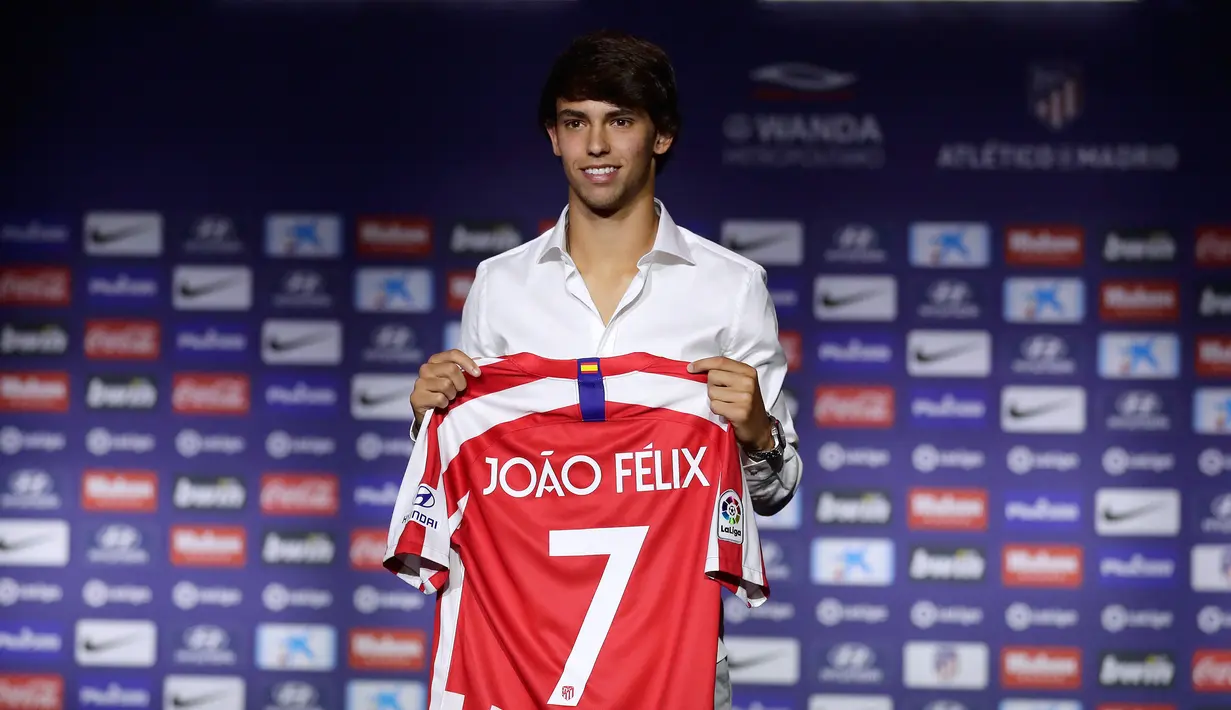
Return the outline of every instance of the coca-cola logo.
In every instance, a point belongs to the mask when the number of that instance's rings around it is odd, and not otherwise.
[[[1200,650],[1194,654],[1192,672],[1192,680],[1194,689],[1200,691],[1211,691],[1224,692],[1231,691],[1231,651],[1222,651]]]
[[[825,427],[854,428],[886,428],[892,426],[895,416],[894,406],[895,398],[893,389],[889,387],[822,386],[817,389],[814,417],[818,426]]]
[[[330,474],[267,474],[262,477],[260,500],[262,511],[269,514],[324,515],[332,515],[336,513],[339,505],[338,484],[337,478]]]
[[[84,346],[87,357],[95,359],[128,359],[149,360],[158,359],[160,352],[160,325],[154,321],[92,320],[86,323]]]
[[[206,374],[176,373],[174,380],[172,400],[174,412],[181,413],[239,414],[248,413],[250,406],[250,388],[248,376],[238,374]]]

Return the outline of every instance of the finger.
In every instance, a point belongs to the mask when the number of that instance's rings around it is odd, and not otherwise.
[[[480,371],[474,360],[461,351],[456,349],[446,351],[434,354],[429,358],[428,362],[434,364],[450,363],[465,370],[474,376],[478,376]]]
[[[724,418],[730,421],[735,421],[742,416],[736,406],[729,403],[711,401],[711,411],[716,415]]]
[[[447,377],[452,383],[456,391],[460,392],[466,389],[467,385],[466,376],[461,370],[455,368],[447,373]]]
[[[708,394],[712,402],[726,403],[736,405],[746,405],[752,401],[752,393],[725,387],[716,387],[711,385],[708,390]]]
[[[719,356],[709,357],[694,361],[689,364],[687,368],[688,372],[695,373],[706,372],[721,367],[723,363],[727,358]]]
[[[448,402],[456,398],[458,390],[453,380],[449,377],[434,378],[429,384],[429,392],[444,394]]]
[[[711,385],[717,385],[742,390],[751,391],[755,385],[755,380],[745,374],[723,370],[712,370],[708,372],[708,383]]]

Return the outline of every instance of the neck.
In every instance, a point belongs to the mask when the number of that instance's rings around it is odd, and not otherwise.
[[[580,271],[596,266],[605,270],[635,270],[637,262],[653,247],[657,230],[658,218],[652,194],[647,192],[615,212],[599,214],[591,210],[574,194],[570,194],[566,243],[568,252]]]

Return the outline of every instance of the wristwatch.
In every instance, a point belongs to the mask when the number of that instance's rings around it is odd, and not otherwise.
[[[772,434],[775,448],[765,451],[747,452],[748,457],[752,460],[759,462],[768,462],[774,471],[779,471],[783,463],[786,442],[780,421],[771,415]]]

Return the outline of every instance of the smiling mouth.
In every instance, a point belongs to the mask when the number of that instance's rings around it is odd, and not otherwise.
[[[593,181],[603,181],[611,178],[615,175],[619,168],[612,166],[602,166],[583,169],[584,174]]]

